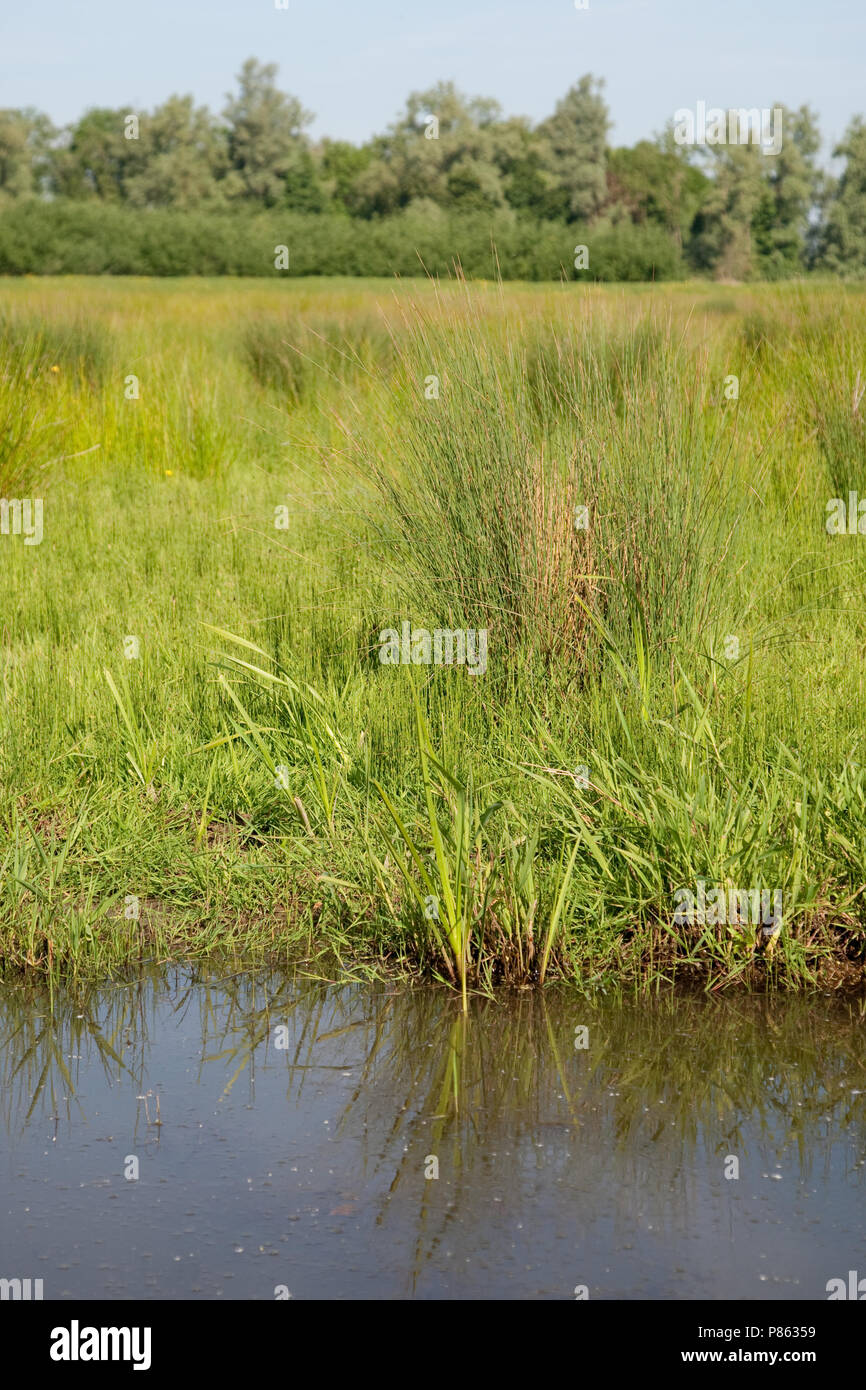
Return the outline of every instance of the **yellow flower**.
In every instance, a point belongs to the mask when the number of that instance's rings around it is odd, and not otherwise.
[[[173,476],[173,470],[165,470],[165,476]]]
[[[59,373],[60,369],[58,365],[52,365],[50,369],[52,373]]]

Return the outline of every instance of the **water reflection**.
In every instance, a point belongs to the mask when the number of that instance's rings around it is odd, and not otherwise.
[[[654,1003],[592,1005],[565,989],[476,1001],[464,1017],[448,992],[349,985],[337,988],[265,974],[214,979],[184,968],[72,997],[0,991],[2,1122],[15,1159],[0,1184],[3,1202],[25,1192],[19,1155],[61,1144],[81,1190],[106,1182],[128,1210],[125,1221],[147,1223],[147,1202],[120,1177],[124,1155],[142,1154],[144,1178],[193,1196],[188,1233],[215,1251],[227,1250],[233,1224],[219,1208],[197,1205],[203,1191],[230,1203],[236,1190],[262,1200],[243,1209],[263,1252],[300,1251],[296,1295],[566,1296],[580,1277],[595,1296],[823,1297],[823,1281],[850,1267],[864,1243],[844,1235],[861,1203],[866,1149],[866,1061],[862,1044],[863,1005],[825,1000],[666,998]],[[222,1273],[197,1263],[196,1285],[168,1267],[148,1292],[219,1296]],[[48,1172],[39,1193],[60,1248],[64,1219],[75,1221],[75,1200],[57,1189]],[[95,1180],[88,1134],[108,1115],[112,1132],[101,1137],[114,1159]],[[81,1296],[102,1296],[86,1241],[78,1241]],[[28,1235],[23,1223],[15,1239],[20,1262],[29,1269],[44,1230]],[[229,1296],[269,1297],[258,1271],[248,1271]],[[238,1157],[254,1172],[239,1189],[231,1160]],[[740,1166],[736,1181],[724,1177],[731,1156]],[[280,1190],[279,1210],[268,1207],[272,1186]],[[51,1245],[37,1256],[52,1264]]]

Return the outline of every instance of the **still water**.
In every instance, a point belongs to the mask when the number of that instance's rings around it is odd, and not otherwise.
[[[473,1004],[465,1020],[450,993],[363,985],[327,987],[264,973],[217,978],[187,968],[74,996],[0,989],[0,1278],[42,1278],[45,1299],[507,1298],[590,1299],[826,1299],[827,1280],[866,1270],[866,1067],[862,1004],[799,1000],[677,998],[642,1004],[589,1003],[568,991],[527,992]]]

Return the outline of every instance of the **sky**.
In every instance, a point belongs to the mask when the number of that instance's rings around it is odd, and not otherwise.
[[[173,93],[188,94],[218,112],[246,57],[279,64],[278,82],[317,116],[310,133],[361,142],[394,121],[410,91],[427,89],[439,80],[453,80],[464,93],[498,98],[506,114],[543,119],[569,87],[587,71],[605,79],[614,144],[632,144],[661,130],[678,108],[694,109],[699,99],[720,107],[810,104],[818,114],[826,159],[854,114],[866,112],[866,7],[861,0],[703,0],[588,0],[588,9],[577,10],[575,0],[531,0],[504,4],[491,0],[362,0],[289,0],[287,9],[276,9],[277,0],[146,0],[140,5],[117,0],[0,0],[0,107],[35,106],[63,126],[92,105],[147,111]]]

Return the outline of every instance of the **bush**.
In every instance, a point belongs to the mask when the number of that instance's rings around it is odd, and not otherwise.
[[[62,274],[246,276],[449,276],[458,265],[467,278],[543,280],[663,280],[683,275],[680,253],[671,239],[658,228],[628,226],[592,231],[563,223],[524,220],[509,212],[432,216],[422,204],[381,220],[364,221],[333,214],[143,211],[102,204],[21,199],[0,209],[0,274]],[[589,246],[589,269],[574,271],[574,246]],[[274,270],[275,247],[287,245],[291,263],[287,271]]]

